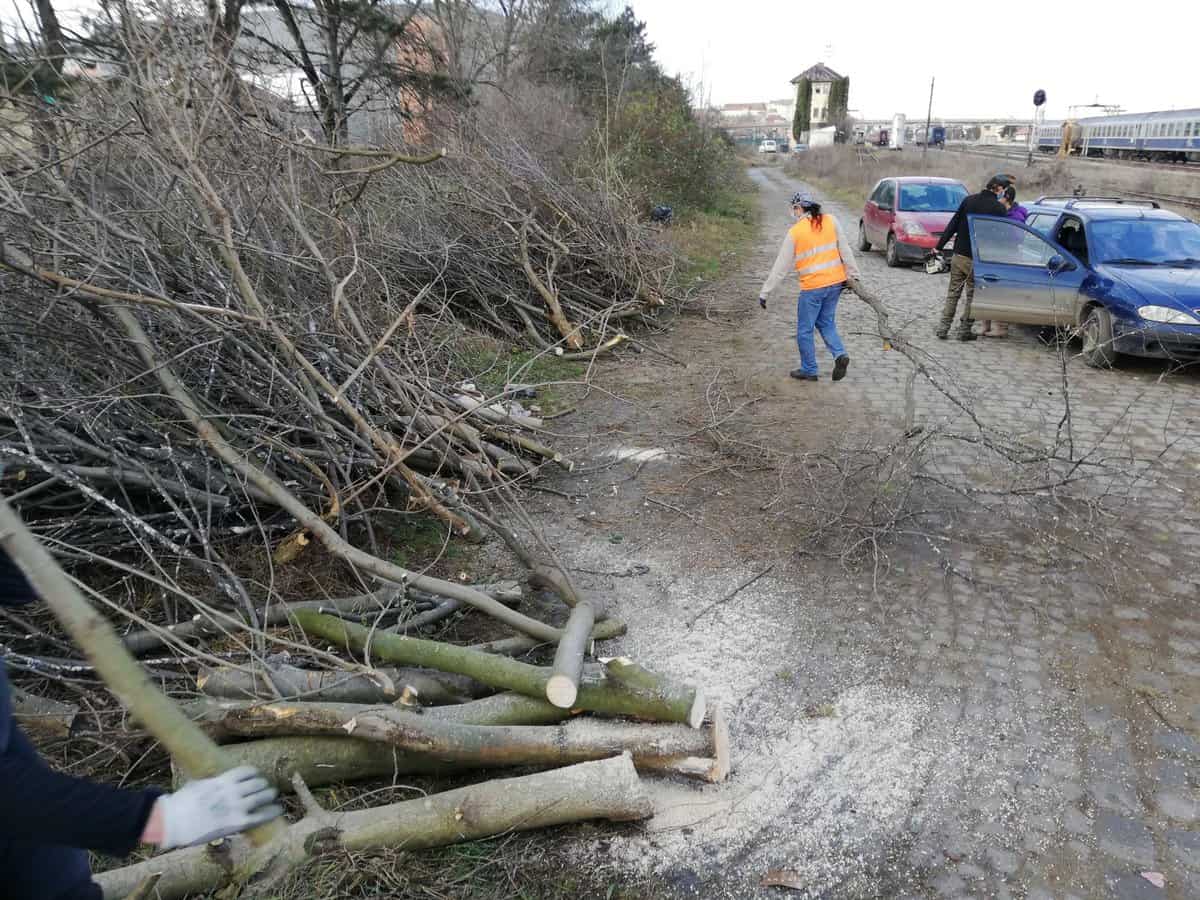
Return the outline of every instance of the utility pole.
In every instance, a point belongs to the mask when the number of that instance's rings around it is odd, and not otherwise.
[[[931,76],[931,81],[926,124],[925,133],[922,145],[922,161],[924,162],[930,138],[931,116],[935,78]]]

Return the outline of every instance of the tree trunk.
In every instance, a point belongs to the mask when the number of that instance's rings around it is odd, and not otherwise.
[[[577,697],[584,659],[591,643],[590,638],[597,612],[591,600],[584,599],[577,603],[571,612],[557,647],[551,674],[546,687],[546,696],[549,701],[560,708],[569,709],[574,705]]]
[[[520,656],[547,644],[545,642],[523,635],[472,645],[470,649],[488,653],[509,656]],[[628,629],[624,622],[614,619],[606,619],[596,624],[591,635],[593,641],[609,640],[624,635]]]
[[[84,652],[106,684],[122,703],[167,749],[190,777],[197,778],[218,774],[232,768],[228,756],[199,729],[170,699],[151,683],[137,662],[124,647],[110,623],[94,610],[50,555],[37,541],[4,498],[0,496],[0,542],[72,639]],[[255,843],[266,843],[282,832],[284,823],[276,821],[255,829],[251,836]]]
[[[628,754],[527,776],[493,781],[414,800],[366,810],[334,814],[316,810],[288,829],[276,844],[255,850],[238,841],[171,852],[135,865],[96,875],[106,900],[123,898],[148,876],[161,872],[157,888],[159,900],[171,900],[226,885],[234,874],[247,878],[258,872],[295,866],[319,855],[391,847],[415,850],[478,839],[498,834],[597,819],[632,821],[649,817],[654,811]]]
[[[689,686],[674,683],[624,657],[602,661],[608,678],[626,688],[657,699],[665,705],[678,710],[689,709],[689,718],[674,721],[686,721],[694,728],[699,727],[705,710],[702,698],[699,691]]]
[[[628,750],[639,767],[663,769],[680,759],[717,757],[711,734],[682,725],[640,724],[583,718],[558,726],[533,726],[465,725],[391,707],[325,703],[272,703],[230,709],[224,724],[230,732],[244,737],[279,736],[350,736],[394,748],[419,759],[470,767],[495,767],[525,765],[557,766],[613,756]]]
[[[282,665],[252,672],[226,667],[210,670],[197,679],[197,687],[207,696],[240,699],[276,699],[267,678],[284,698],[346,703],[390,703],[400,698],[407,688],[413,689],[420,705],[433,706],[462,703],[493,692],[468,678],[441,672],[408,668],[380,669],[371,674],[336,671],[317,671]]]
[[[442,761],[425,754],[402,752],[391,746],[357,738],[316,736],[269,738],[226,746],[227,753],[242,766],[254,766],[281,791],[290,791],[296,774],[311,788],[350,781],[395,778],[405,775],[460,775],[468,763]],[[721,707],[713,708],[710,733],[689,730],[679,725],[620,725],[625,732],[605,732],[595,744],[586,744],[589,734],[605,726],[605,722],[577,718],[558,728],[530,727],[541,721],[552,721],[550,715],[566,716],[565,711],[543,704],[546,710],[545,718],[511,723],[530,733],[547,734],[563,730],[576,758],[600,758],[622,749],[633,750],[636,768],[653,772],[684,775],[710,782],[724,781],[730,770],[728,730]],[[516,751],[508,763],[488,763],[488,766],[546,764],[547,749],[542,745],[525,756]],[[427,711],[426,716],[476,705],[469,702],[462,707],[441,707]],[[488,726],[487,715],[477,715],[463,724]],[[667,743],[650,743],[673,739],[679,752],[673,756]],[[618,738],[629,738],[636,743],[626,746],[611,743]],[[580,756],[581,747],[596,751],[594,755]],[[533,698],[499,694],[534,703]],[[494,724],[505,725],[498,715]]]
[[[415,665],[463,674],[500,689],[511,690],[533,697],[543,698],[552,673],[548,669],[463,647],[408,637],[379,633],[332,617],[302,610],[295,620],[310,638],[319,637],[340,647],[359,652],[367,650],[372,658],[402,665]],[[580,685],[576,708],[612,716],[628,716],[658,721],[684,722],[698,728],[704,714],[704,695],[700,688],[673,685],[647,672],[653,679],[653,691],[643,691],[606,680],[589,680]]]

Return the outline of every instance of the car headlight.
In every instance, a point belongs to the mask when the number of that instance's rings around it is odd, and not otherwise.
[[[1178,325],[1200,325],[1200,318],[1187,312],[1172,308],[1152,305],[1139,307],[1138,312],[1139,316],[1145,320],[1158,323]]]
[[[901,230],[907,234],[913,236],[926,236],[928,233],[920,223],[916,221],[907,221],[900,223]]]

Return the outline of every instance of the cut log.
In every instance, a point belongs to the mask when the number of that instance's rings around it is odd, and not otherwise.
[[[714,757],[716,752],[710,734],[679,725],[629,723],[583,718],[558,726],[527,726],[468,725],[385,706],[312,703],[269,703],[229,710],[225,725],[231,732],[245,737],[314,735],[327,736],[350,736],[390,746],[404,752],[459,766],[484,767],[524,765],[564,765],[631,752],[635,761],[650,766],[689,757]]]
[[[70,736],[75,726],[79,710],[76,706],[31,694],[24,690],[13,686],[11,690],[11,707],[14,719],[24,730],[45,739],[53,740],[66,738]]]
[[[703,720],[706,708],[704,694],[701,689],[672,682],[624,657],[602,660],[609,679],[643,695],[656,698],[660,702],[684,717],[669,720],[686,722],[694,728],[698,728]]]
[[[519,656],[546,645],[546,642],[522,635],[473,645],[469,649],[506,656]],[[596,623],[591,636],[592,641],[609,640],[624,635],[628,629],[625,623],[615,619],[607,619]]]
[[[596,611],[592,602],[585,598],[576,603],[571,612],[557,647],[550,677],[546,686],[546,697],[555,706],[568,709],[575,704],[582,674],[583,662],[591,643],[590,637],[596,617]]]
[[[462,703],[492,693],[492,689],[463,676],[430,670],[389,668],[376,670],[374,674],[306,670],[286,665],[270,666],[269,677],[283,698],[346,703],[389,703],[399,698],[406,687],[414,688],[419,704],[433,706]],[[258,670],[253,672],[227,667],[205,671],[197,680],[197,687],[206,695],[220,698],[272,700],[278,698],[267,682],[268,673]]]
[[[551,673],[548,669],[463,647],[403,636],[383,634],[328,616],[303,610],[295,616],[296,621],[309,637],[319,637],[345,649],[362,652],[369,646],[371,658],[403,665],[417,665],[465,675],[500,689],[510,690],[543,699]],[[656,721],[685,722],[698,728],[704,714],[703,693],[697,688],[673,685],[654,675],[653,691],[643,691],[606,680],[587,679],[580,686],[576,708],[612,716],[628,716]]]
[[[125,897],[146,877],[161,873],[156,895],[163,900],[208,892],[227,884],[233,876],[246,878],[277,866],[290,867],[319,854],[394,847],[414,850],[473,840],[513,831],[535,829],[589,820],[634,821],[652,816],[654,807],[639,780],[631,758],[625,755],[521,777],[494,781],[387,806],[338,814],[312,813],[294,825],[273,845],[255,850],[240,841],[228,841],[218,848],[206,846],[174,851],[131,866],[95,875],[107,900]]]
[[[441,720],[463,724],[492,725],[535,725],[556,723],[568,718],[572,713],[553,706],[544,700],[510,692],[506,692],[460,704],[432,707],[422,711],[426,715]],[[203,699],[185,705],[184,712],[216,742],[227,743],[238,738],[228,727],[227,718],[232,711],[255,705],[259,701]],[[228,751],[235,752],[236,747],[226,747]]]
[[[281,791],[290,791],[292,778],[297,774],[312,788],[336,783],[414,775],[450,775],[485,764],[444,761],[425,753],[402,752],[395,747],[356,737],[326,736],[288,736],[249,741],[224,748],[237,763],[254,766]],[[730,773],[728,731],[723,711],[718,705],[710,710],[708,730],[695,732],[680,725],[624,725],[625,732],[604,730],[611,723],[577,718],[559,728],[536,727],[514,729],[537,737],[543,743],[527,755],[516,751],[508,762],[487,765],[546,765],[545,741],[556,739],[561,728],[565,735],[563,747],[578,751],[582,746],[596,750],[597,757],[611,755],[615,749],[631,749],[638,770],[683,775],[717,784]],[[426,718],[472,725],[539,725],[567,717],[567,713],[542,702],[510,693],[456,707],[442,707],[424,712]],[[255,731],[247,719],[227,731],[228,736]],[[351,709],[342,714],[355,719],[362,710]],[[625,738],[634,742],[625,747],[611,742]]]

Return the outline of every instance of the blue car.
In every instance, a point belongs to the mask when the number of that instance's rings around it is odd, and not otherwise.
[[[1200,225],[1148,202],[1108,198],[1042,197],[1029,206],[1026,225],[1004,218],[977,215],[970,218],[974,264],[975,298],[973,316],[1004,322],[1058,327],[1079,332],[1084,360],[1091,366],[1105,368],[1115,365],[1120,354],[1179,360],[1200,360]]]

